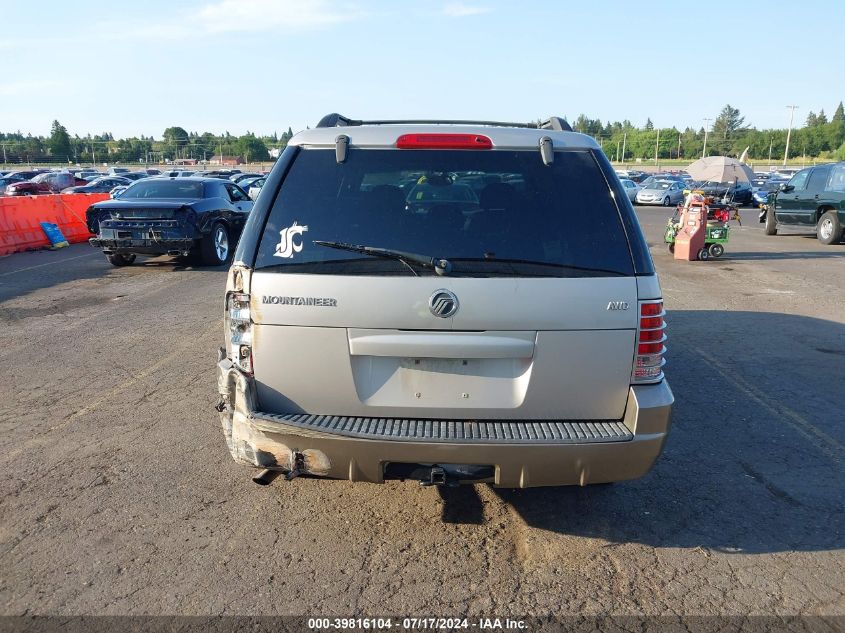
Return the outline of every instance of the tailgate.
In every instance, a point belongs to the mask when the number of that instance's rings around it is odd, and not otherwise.
[[[254,326],[254,367],[261,410],[274,413],[311,413],[352,416],[475,419],[621,419],[627,402],[637,322],[637,289],[635,277],[579,278],[501,278],[369,277],[285,274],[259,271],[252,274],[251,291]],[[456,295],[460,305],[453,317],[439,318],[429,310],[429,297],[442,288]]]

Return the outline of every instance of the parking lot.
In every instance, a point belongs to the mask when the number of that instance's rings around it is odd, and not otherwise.
[[[82,243],[60,251],[19,254],[0,259],[0,353],[5,369],[0,460],[0,599],[3,614],[304,614],[315,615],[784,614],[845,614],[845,411],[845,274],[845,245],[823,247],[811,233],[765,237],[754,210],[746,209],[723,258],[706,262],[674,262],[661,240],[668,210],[637,208],[662,282],[670,329],[668,377],[676,398],[673,428],[665,452],[652,472],[641,480],[587,488],[509,490],[482,485],[455,489],[422,488],[413,482],[373,485],[302,478],[258,488],[227,453],[217,418],[214,364],[222,336],[223,270],[185,266],[163,257],[120,269],[110,266],[101,253]]]

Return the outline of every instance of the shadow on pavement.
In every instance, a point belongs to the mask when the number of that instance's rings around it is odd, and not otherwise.
[[[114,267],[106,260],[104,255],[87,244],[75,244],[66,248],[52,251],[46,249],[13,254],[0,258],[0,302],[64,283],[88,279],[104,278],[117,274],[131,275],[140,271],[160,270],[164,272],[171,271],[188,271],[205,272],[226,270],[227,266],[215,267],[197,266],[175,257],[138,258],[134,264],[124,267]]]
[[[457,524],[473,524],[478,525],[484,523],[484,516],[483,503],[475,487],[467,485],[458,487],[448,487],[442,486],[438,487],[438,492],[442,500],[442,513],[441,518],[444,523]]]
[[[199,272],[214,271],[225,271],[229,269],[229,264],[218,266],[210,266],[194,263],[188,258],[165,256],[161,256],[150,259],[145,259],[140,257],[130,266],[125,268],[141,268],[158,269],[173,271],[195,271]]]
[[[641,480],[605,486],[525,489],[493,489],[531,526],[563,534],[600,538],[614,543],[637,542],[656,547],[702,548],[745,553],[833,550],[845,547],[845,414],[842,407],[845,390],[845,324],[798,316],[751,312],[679,311],[669,313],[670,334],[667,375],[676,397],[673,424],[665,450],[652,472]]]
[[[724,256],[718,260],[713,260],[713,262],[735,260],[779,260],[788,259],[792,260],[811,259],[845,258],[845,250],[838,249],[834,246],[830,246],[831,251],[823,252],[812,251],[786,252],[737,252],[726,250]]]

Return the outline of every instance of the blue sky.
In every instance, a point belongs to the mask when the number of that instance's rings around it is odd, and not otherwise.
[[[161,135],[166,126],[179,125],[191,131],[268,133],[314,125],[324,113],[335,111],[357,118],[466,118],[528,120],[556,114],[573,120],[580,114],[642,125],[648,116],[658,126],[701,127],[703,117],[715,117],[725,102],[739,108],[749,124],[759,127],[785,127],[789,120],[785,104],[799,104],[796,121],[803,123],[809,110],[831,112],[845,96],[845,2],[806,0],[800,2],[710,1],[705,3],[596,1],[552,2],[473,0],[368,1],[364,0],[148,0],[137,2],[3,0],[0,4],[0,55],[5,67],[0,84],[0,130],[47,134],[52,120],[59,119],[72,134]]]

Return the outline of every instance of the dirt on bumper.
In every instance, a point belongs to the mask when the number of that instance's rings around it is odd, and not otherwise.
[[[621,442],[562,444],[537,443],[497,444],[478,442],[431,443],[343,437],[329,432],[310,431],[261,417],[258,411],[253,381],[224,358],[217,363],[220,419],[227,445],[235,461],[252,467],[341,479],[379,483],[384,482],[384,466],[389,463],[428,464],[468,464],[493,466],[495,475],[492,481],[495,486],[520,488],[557,485],[583,485],[633,479],[646,475],[661,452],[670,426],[673,395],[665,381],[660,384],[632,387],[623,423],[633,432],[633,439]]]

